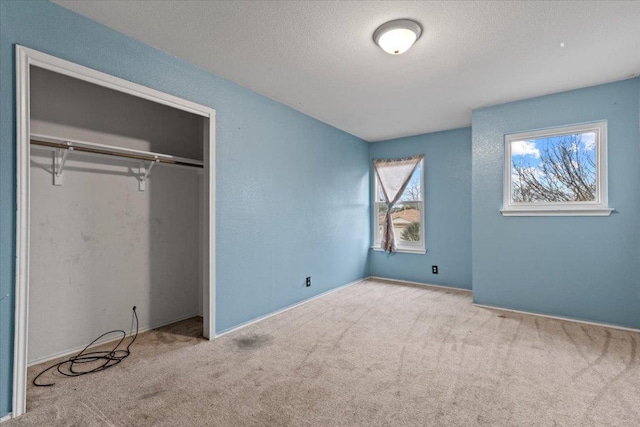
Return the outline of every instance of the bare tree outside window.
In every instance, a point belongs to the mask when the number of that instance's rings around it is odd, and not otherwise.
[[[401,199],[404,203],[398,206],[397,212],[394,212],[394,226],[399,234],[400,240],[408,242],[419,242],[421,238],[420,228],[421,224],[421,214],[420,210],[421,204],[411,202],[419,202],[422,200],[421,179],[420,181],[422,165],[419,165],[404,192]]]
[[[512,163],[512,202],[519,203],[554,202],[591,202],[596,200],[596,152],[595,133],[587,132],[547,137],[511,142]]]
[[[608,216],[615,210],[608,206],[607,139],[607,122],[603,120],[507,134],[505,136],[503,206],[500,213],[504,216]]]
[[[420,186],[418,181],[412,179],[412,180],[407,187],[402,197],[403,200],[410,201],[421,201],[421,191]]]

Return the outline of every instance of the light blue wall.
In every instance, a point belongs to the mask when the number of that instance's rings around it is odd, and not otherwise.
[[[419,154],[425,154],[425,240],[428,251],[426,255],[401,253],[387,254],[383,252],[370,252],[370,274],[374,276],[471,289],[471,128],[458,129],[374,143],[370,145],[370,158],[396,158]],[[431,272],[431,265],[439,266],[439,274],[435,275]],[[371,184],[373,193],[373,171]]]
[[[218,332],[369,274],[470,289],[472,273],[475,302],[630,326],[640,327],[640,165],[640,82],[636,79],[476,110],[473,114],[473,127],[370,144],[73,13],[47,2],[0,2],[0,417],[10,411],[13,330],[15,201],[14,43],[20,44],[215,108],[217,112],[217,324]],[[617,211],[609,218],[503,218],[499,213],[502,201],[503,137],[505,133],[606,118],[609,122],[609,161],[610,203]],[[371,253],[370,246],[370,160],[374,157],[398,157],[425,153],[427,255]],[[313,277],[313,287],[306,289],[303,282],[307,274]],[[431,275],[431,264],[440,266],[440,275]]]
[[[473,140],[473,282],[474,300],[478,303],[640,328],[640,185],[639,78],[618,82],[475,110],[472,117]],[[502,205],[504,134],[602,119],[608,120],[609,204],[617,210],[609,217],[502,217],[499,211]]]
[[[53,4],[40,2],[15,2],[2,0],[0,4],[0,315],[0,417],[10,412],[13,342],[15,191],[14,43],[20,44],[150,87],[215,108],[217,112],[217,329],[221,331],[338,286],[366,276],[369,239],[369,167],[367,143],[183,61],[134,40]],[[313,287],[304,288],[304,278],[311,275]]]

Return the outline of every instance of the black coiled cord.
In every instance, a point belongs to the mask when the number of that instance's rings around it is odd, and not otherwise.
[[[33,380],[33,385],[40,387],[49,387],[54,385],[55,383],[40,384],[36,382],[42,375],[51,370],[56,369],[61,374],[68,377],[75,377],[102,371],[114,366],[120,363],[130,355],[130,347],[136,339],[138,334],[138,318],[135,305],[132,310],[135,321],[135,333],[125,349],[118,349],[126,337],[126,332],[122,330],[115,330],[104,333],[98,337],[89,344],[78,354],[68,359],[50,366],[38,374]],[[116,333],[122,334],[121,338],[112,350],[104,351],[86,352],[91,346],[105,336]],[[104,361],[96,367],[93,362]],[[83,369],[84,364],[90,364],[91,367]]]

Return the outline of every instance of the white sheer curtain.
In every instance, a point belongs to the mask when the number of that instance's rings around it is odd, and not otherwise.
[[[424,156],[419,155],[413,157],[398,159],[374,159],[374,168],[382,195],[387,208],[383,224],[383,231],[381,243],[382,249],[390,253],[396,251],[395,235],[392,222],[392,209],[401,197],[410,180],[413,173]]]

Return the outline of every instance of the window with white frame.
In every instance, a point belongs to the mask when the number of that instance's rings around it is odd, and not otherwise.
[[[613,210],[607,206],[607,121],[600,121],[507,135],[505,137],[505,167],[503,205],[502,214],[506,216],[607,216]]]
[[[398,202],[393,206],[391,215],[398,252],[406,252],[425,253],[424,232],[424,209],[423,166],[424,160],[420,160],[411,177],[408,184]],[[383,230],[383,223],[387,209],[378,179],[376,177],[374,193],[374,249],[380,249]]]

